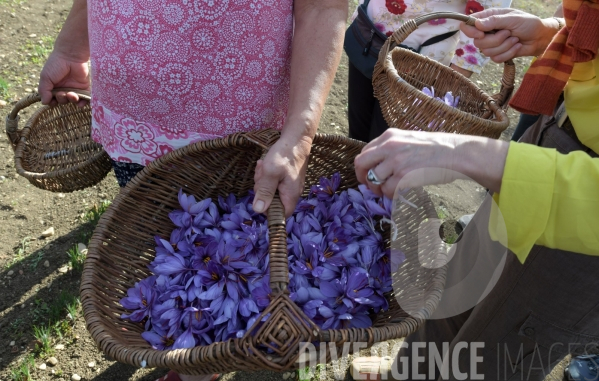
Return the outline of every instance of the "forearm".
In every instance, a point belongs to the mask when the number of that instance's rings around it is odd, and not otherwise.
[[[509,145],[509,143],[504,141],[479,137],[475,137],[458,135],[456,141],[455,155],[452,161],[452,169],[472,179],[484,187],[494,192],[500,191]]]
[[[295,142],[305,140],[310,142],[315,134],[324,106],[325,101],[335,75],[341,56],[347,16],[348,5],[346,0],[296,0],[294,7],[295,28],[292,46],[290,95],[290,101],[285,128],[282,133],[282,138]]]
[[[56,40],[54,47],[54,51],[60,54],[82,62],[88,62],[90,55],[88,32],[87,7],[87,0],[74,0],[71,10]]]

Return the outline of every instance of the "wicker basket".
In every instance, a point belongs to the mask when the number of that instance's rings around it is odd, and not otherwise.
[[[91,139],[91,109],[89,104],[81,108],[69,103],[52,107],[44,106],[35,111],[22,130],[18,130],[19,111],[40,101],[39,94],[34,93],[18,101],[6,119],[6,132],[14,150],[16,172],[26,178],[36,187],[55,192],[71,192],[92,186],[104,179],[112,167],[108,154],[103,150],[102,146]],[[90,100],[89,94],[81,91],[80,98]]]
[[[470,25],[474,25],[474,18],[457,13],[447,12],[440,12],[426,15],[406,22],[389,37],[381,49],[373,76],[374,95],[378,98],[385,119],[389,126],[402,129],[446,132],[485,136],[497,139],[510,123],[505,111],[514,88],[515,68],[513,61],[505,62],[500,92],[492,97],[488,95],[467,78],[447,66],[429,58],[397,46],[401,43],[422,24],[431,20],[447,18],[463,21]],[[461,96],[457,109],[426,95],[421,91],[425,87],[433,87],[436,94],[444,94],[450,90],[454,96]]]
[[[100,221],[91,240],[81,282],[81,297],[88,330],[102,351],[118,361],[137,366],[160,367],[173,369],[183,374],[197,374],[266,369],[280,371],[297,368],[300,342],[332,342],[340,351],[343,343],[358,342],[374,343],[403,337],[415,331],[436,308],[445,280],[445,267],[427,264],[447,255],[436,231],[431,230],[430,245],[423,248],[421,230],[419,243],[418,230],[421,222],[436,217],[435,209],[423,190],[413,190],[406,197],[421,208],[417,209],[402,204],[395,217],[398,227],[398,241],[407,258],[394,277],[394,289],[401,290],[400,295],[388,295],[392,308],[374,318],[374,326],[367,329],[321,330],[290,300],[286,287],[288,283],[287,247],[284,212],[278,196],[268,210],[271,296],[271,302],[263,314],[272,314],[257,333],[247,334],[242,338],[191,349],[169,350],[154,350],[141,336],[142,326],[120,319],[121,313],[126,312],[118,302],[135,283],[149,275],[148,264],[154,259],[154,235],[168,236],[174,227],[168,216],[168,212],[178,207],[177,194],[180,188],[200,199],[233,193],[240,196],[253,189],[255,164],[267,148],[278,139],[279,133],[270,129],[254,133],[236,134],[220,139],[196,143],[172,152],[149,164],[121,191]],[[314,140],[307,173],[306,184],[314,184],[322,176],[329,176],[338,171],[342,177],[341,190],[357,186],[353,164],[354,157],[360,152],[364,144],[344,137],[332,135],[317,135]],[[280,344],[272,353],[266,353],[262,348],[272,342]],[[400,296],[404,309],[400,308],[393,296]],[[310,190],[306,185],[304,195]],[[410,317],[404,310],[412,312]]]

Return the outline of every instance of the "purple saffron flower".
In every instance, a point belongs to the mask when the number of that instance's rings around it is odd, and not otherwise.
[[[156,295],[153,288],[156,280],[156,276],[151,276],[134,284],[133,288],[128,289],[127,294],[128,296],[120,300],[121,305],[125,308],[134,311],[130,314],[122,314],[121,319],[128,319],[134,322],[140,322],[145,318],[150,316],[150,313],[156,300]],[[146,329],[148,328],[149,320],[146,324]]]
[[[144,331],[141,335],[154,349],[159,350],[165,350],[172,349],[173,344],[175,343],[175,339],[171,336],[168,336],[165,330],[158,326],[154,326],[152,331]]]
[[[267,282],[263,282],[260,286],[254,288],[251,292],[252,297],[259,308],[261,310],[267,307],[270,303],[270,298],[271,290]]]
[[[339,187],[341,180],[340,172],[336,172],[330,179],[324,178],[320,178],[319,184],[311,186],[311,194],[315,195],[319,200],[330,200],[333,196]]]

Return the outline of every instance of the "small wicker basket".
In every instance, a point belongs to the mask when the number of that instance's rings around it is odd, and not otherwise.
[[[445,280],[445,267],[436,260],[447,257],[444,245],[433,228],[429,236],[418,230],[424,220],[436,218],[436,211],[424,190],[415,188],[405,197],[419,209],[402,204],[393,215],[398,228],[397,236],[406,259],[394,276],[394,288],[398,293],[387,295],[392,308],[373,317],[373,327],[366,329],[320,330],[288,296],[287,238],[283,208],[277,196],[268,211],[271,296],[271,302],[262,315],[271,314],[257,333],[250,329],[244,337],[190,349],[168,350],[154,350],[141,336],[144,327],[119,318],[126,311],[118,302],[135,283],[149,275],[148,265],[155,256],[154,235],[168,236],[174,227],[168,216],[171,210],[178,208],[177,194],[180,188],[199,199],[232,193],[240,197],[253,188],[255,164],[267,148],[278,139],[279,133],[271,129],[253,133],[239,133],[220,139],[195,143],[172,152],[150,163],[121,191],[99,222],[91,241],[82,276],[81,295],[84,314],[88,329],[101,350],[118,361],[137,366],[171,368],[182,374],[207,374],[240,370],[248,371],[266,369],[280,371],[298,368],[301,343],[328,343],[316,349],[324,351],[321,358],[331,359],[331,350],[342,350],[344,343],[361,342],[369,345],[391,339],[401,338],[415,331],[434,311],[440,299]],[[304,196],[319,178],[340,171],[342,179],[341,191],[358,185],[353,166],[354,158],[365,144],[338,135],[317,135],[313,143],[307,174]],[[273,349],[269,353],[263,349],[269,346]],[[386,243],[390,244],[388,231]]]
[[[448,18],[460,20],[470,25],[474,25],[475,18],[452,12],[439,12],[425,15],[406,22],[389,37],[381,49],[373,75],[374,96],[379,100],[383,115],[389,126],[401,129],[458,133],[498,138],[509,125],[509,120],[505,111],[514,88],[515,74],[515,67],[512,61],[505,62],[500,92],[492,97],[488,95],[467,78],[449,67],[429,58],[397,46],[401,43],[422,24],[431,20]],[[461,98],[456,109],[437,99],[432,98],[421,92],[424,87],[434,88],[435,93],[442,96],[449,91]]]
[[[92,186],[104,179],[111,169],[110,158],[100,145],[91,139],[91,109],[89,104],[81,108],[73,104],[63,104],[52,107],[44,106],[35,111],[22,130],[18,130],[19,112],[25,108],[40,101],[40,94],[34,93],[18,101],[6,119],[6,132],[15,152],[15,167],[18,174],[26,178],[36,187],[54,192],[71,192]],[[78,91],[81,99],[90,100],[90,93]]]

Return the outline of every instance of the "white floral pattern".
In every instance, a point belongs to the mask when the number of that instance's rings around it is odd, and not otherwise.
[[[97,0],[89,3],[88,14],[92,69],[92,138],[101,144],[114,160],[145,165],[164,154],[194,142],[221,137],[229,133],[266,128],[282,129],[289,101],[290,50],[293,27],[293,0]]]
[[[389,35],[402,26],[404,22],[429,13],[447,11],[468,14],[488,8],[506,8],[511,6],[511,0],[371,0],[368,6],[367,13],[377,28],[383,33]],[[446,65],[452,63],[459,67],[476,73],[480,72],[489,59],[479,52],[470,39],[459,31],[456,35],[441,42],[422,48],[420,53]],[[403,44],[418,49],[424,42],[432,37],[453,31],[459,30],[459,20],[437,19],[422,25],[414,32],[407,37]],[[357,9],[354,13],[353,18],[357,17]],[[365,0],[360,0],[361,5]]]

